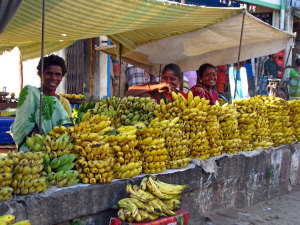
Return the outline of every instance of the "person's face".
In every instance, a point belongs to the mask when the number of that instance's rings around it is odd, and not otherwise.
[[[210,88],[213,88],[211,87],[215,86],[217,79],[217,74],[214,68],[210,67],[207,67],[203,74],[202,79],[202,83],[206,86]]]
[[[63,77],[62,70],[63,69],[59,66],[55,65],[50,65],[52,66],[47,67],[44,72],[43,77],[43,82],[44,86],[48,91],[55,92]]]
[[[276,60],[277,56],[276,54],[273,54],[272,57],[273,60]]]
[[[162,82],[164,82],[168,83],[171,87],[172,91],[174,91],[178,86],[180,82],[179,78],[175,75],[174,71],[170,70],[166,70],[164,74],[162,74]]]

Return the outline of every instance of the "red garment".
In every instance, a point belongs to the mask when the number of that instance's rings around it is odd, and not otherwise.
[[[210,101],[209,105],[215,105],[217,100],[218,102],[219,100],[218,93],[216,91],[212,90],[211,89],[211,93],[209,92],[207,88],[200,84],[198,84],[194,86],[189,90],[193,93],[194,96],[199,96],[200,98],[204,97],[206,99]]]
[[[216,83],[218,83],[225,84],[226,82],[226,72],[221,70],[226,70],[226,65],[221,65],[223,66],[218,66],[217,79]]]

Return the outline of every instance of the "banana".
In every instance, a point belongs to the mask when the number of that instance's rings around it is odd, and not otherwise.
[[[138,210],[137,206],[133,203],[129,201],[128,201],[125,199],[127,198],[123,199],[118,202],[118,206],[121,208],[125,208],[131,211],[132,218],[133,217],[134,217],[138,214]]]
[[[119,208],[118,214],[117,214],[119,218],[123,221],[127,220],[126,219],[124,212],[124,210],[122,207],[120,210]]]
[[[147,186],[148,177],[144,177],[141,182],[140,187],[141,189],[145,191]]]
[[[0,220],[1,222],[5,222],[6,224],[10,224],[15,220],[15,216],[11,215],[2,215],[4,216],[0,216]]]
[[[160,191],[157,185],[156,185],[151,177],[150,176],[147,182],[147,187],[149,188],[150,192],[156,196],[160,199],[165,199],[163,200],[171,199],[175,196],[174,195],[170,195],[164,194]]]
[[[30,221],[28,220],[23,220],[18,222],[17,222],[12,225],[31,225]]]

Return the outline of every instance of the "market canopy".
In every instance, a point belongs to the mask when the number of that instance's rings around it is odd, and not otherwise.
[[[111,36],[113,40],[122,44],[124,54],[133,50],[138,46],[146,43],[175,35],[198,30],[222,21],[235,15],[240,14],[242,8],[213,8],[199,7],[179,4],[166,1],[145,0],[46,0],[45,21],[45,55],[66,47],[78,40],[106,35]],[[0,36],[0,53],[15,47],[19,47],[23,60],[39,57],[41,50],[42,0],[24,0],[15,16],[5,30]]]
[[[179,65],[183,71],[197,70],[202,63],[210,63],[214,65],[222,65],[234,63],[238,61],[238,55],[243,14],[242,12],[237,15],[233,15],[229,18],[210,26],[204,27],[195,31],[185,33],[161,39],[137,46],[134,50],[129,53],[122,56],[122,60],[126,61],[134,65],[145,69],[153,74],[159,74],[160,68],[169,63],[175,63]],[[255,57],[263,56],[279,52],[292,44],[294,35],[285,32],[275,28],[263,22],[250,14],[245,12],[245,18],[241,52],[240,60],[243,61]],[[136,32],[126,32],[109,37],[117,43],[123,40],[137,40],[143,35]],[[111,49],[104,49],[103,51],[111,55],[116,55],[117,50]]]

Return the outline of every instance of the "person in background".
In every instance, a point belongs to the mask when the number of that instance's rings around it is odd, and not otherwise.
[[[177,89],[182,81],[181,70],[178,65],[174,64],[169,64],[164,67],[164,68],[162,72],[161,83],[148,85],[132,86],[129,89],[127,93],[127,97],[128,96],[151,97],[157,101],[158,102],[162,99],[164,99],[166,103],[172,101],[171,92],[172,91],[176,91],[174,92],[181,93],[184,97],[188,97],[187,96],[184,92],[180,91],[177,90]]]
[[[210,105],[215,105],[217,101],[219,101],[218,93],[212,89],[216,84],[217,78],[217,74],[213,65],[208,63],[205,63],[199,67],[198,74],[198,84],[194,86],[189,90],[192,91],[192,92],[194,96],[199,96],[200,98],[204,97],[208,100]]]
[[[128,66],[126,70],[126,75],[128,86],[128,87],[135,86],[143,85],[149,82],[150,82],[150,74],[143,69],[133,66]]]
[[[290,97],[293,98],[300,98],[300,54],[295,61],[296,65],[296,67],[290,69]]]
[[[222,66],[218,66],[217,75],[216,88],[218,93],[223,93],[224,91],[225,86],[226,82],[226,65],[220,65]]]
[[[283,71],[283,68],[280,67],[275,60],[276,60],[277,56],[276,54],[271,54],[273,55],[269,55],[269,59],[266,61],[264,65],[265,75],[270,76],[272,76],[272,78],[278,78],[278,70]]]
[[[43,78],[42,83],[43,87],[42,112],[42,133],[47,134],[52,130],[54,126],[59,126],[64,125],[68,126],[72,124],[70,117],[72,116],[71,107],[67,99],[56,94],[56,90],[67,71],[64,59],[54,54],[44,58],[44,68],[41,72],[41,59],[37,67],[39,77],[43,72]],[[26,143],[26,137],[31,135],[34,132],[38,132],[40,104],[40,89],[29,85],[26,85],[21,92],[19,98],[15,120],[11,127],[13,138],[19,150],[27,151],[28,147]]]

